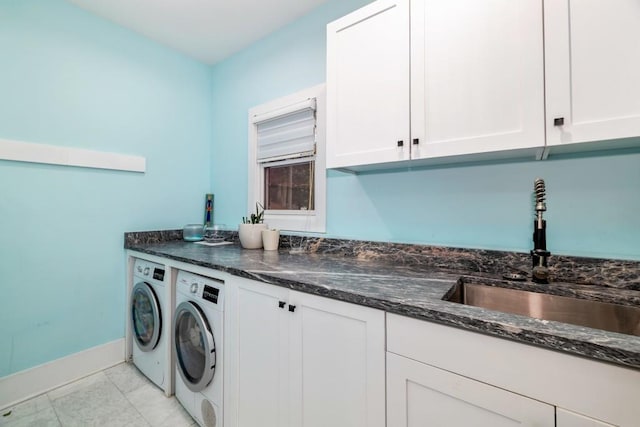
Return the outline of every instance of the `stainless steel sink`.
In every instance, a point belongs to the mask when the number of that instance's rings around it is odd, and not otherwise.
[[[452,294],[446,300],[454,302],[509,313],[523,315],[539,319],[557,321],[625,334],[640,336],[640,307],[623,305],[605,302],[519,290],[473,283],[459,283]]]

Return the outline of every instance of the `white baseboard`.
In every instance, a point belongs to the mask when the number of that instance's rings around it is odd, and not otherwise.
[[[0,378],[0,410],[20,402],[99,371],[125,361],[125,342],[122,338],[117,340],[82,351],[41,365]]]

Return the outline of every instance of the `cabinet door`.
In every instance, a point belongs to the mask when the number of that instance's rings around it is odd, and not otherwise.
[[[396,427],[453,426],[495,427],[518,426],[554,427],[555,423],[554,407],[513,393],[442,370],[430,366],[392,353],[387,353],[387,405],[388,425]]]
[[[396,161],[409,159],[410,104],[409,95],[409,0],[380,0],[329,24],[327,28],[327,154],[326,163],[328,168],[336,168]],[[398,147],[398,141],[402,141],[402,147]]]
[[[230,315],[225,334],[229,338],[225,343],[231,346],[228,361],[231,391],[226,394],[231,397],[230,408],[233,413],[228,424],[240,427],[287,427],[288,377],[288,326],[289,318],[286,306],[280,307],[287,299],[288,293],[287,289],[235,277],[232,282],[233,290],[231,295],[227,292]]]
[[[556,408],[556,427],[613,427],[613,424],[609,424],[560,408]]]
[[[357,427],[385,427],[385,315],[382,311],[291,291],[291,300],[296,306],[291,325],[291,426],[310,427],[342,426]]]
[[[412,146],[412,159],[490,152],[544,146],[544,89],[542,0],[411,0],[411,137],[419,139],[419,144]]]
[[[601,0],[556,0],[544,2],[547,111],[547,144],[551,146],[581,142],[606,140],[640,135],[640,23],[640,3],[636,0],[619,0],[612,2]],[[564,124],[553,126],[556,118],[564,118]]]

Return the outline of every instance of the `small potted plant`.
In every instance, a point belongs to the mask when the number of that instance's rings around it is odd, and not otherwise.
[[[242,218],[242,222],[239,226],[239,237],[242,247],[246,249],[258,249],[263,247],[262,238],[262,230],[267,230],[267,225],[263,223],[264,219],[264,207],[258,202],[256,205],[256,209],[255,213],[250,214],[250,216]]]

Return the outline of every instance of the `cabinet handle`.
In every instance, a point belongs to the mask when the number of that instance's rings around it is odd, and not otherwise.
[[[284,301],[279,301],[278,306],[279,304],[279,308],[284,308],[286,304],[286,302]]]
[[[397,147],[403,147],[403,140],[399,140],[398,142],[397,140]]]
[[[564,124],[564,117],[560,117],[558,118],[554,118],[554,126],[563,126]]]
[[[419,140],[418,138],[414,138],[412,142],[413,142],[413,145],[417,145],[419,144]]]
[[[290,312],[294,312],[296,307],[295,305],[289,305],[289,310]]]

